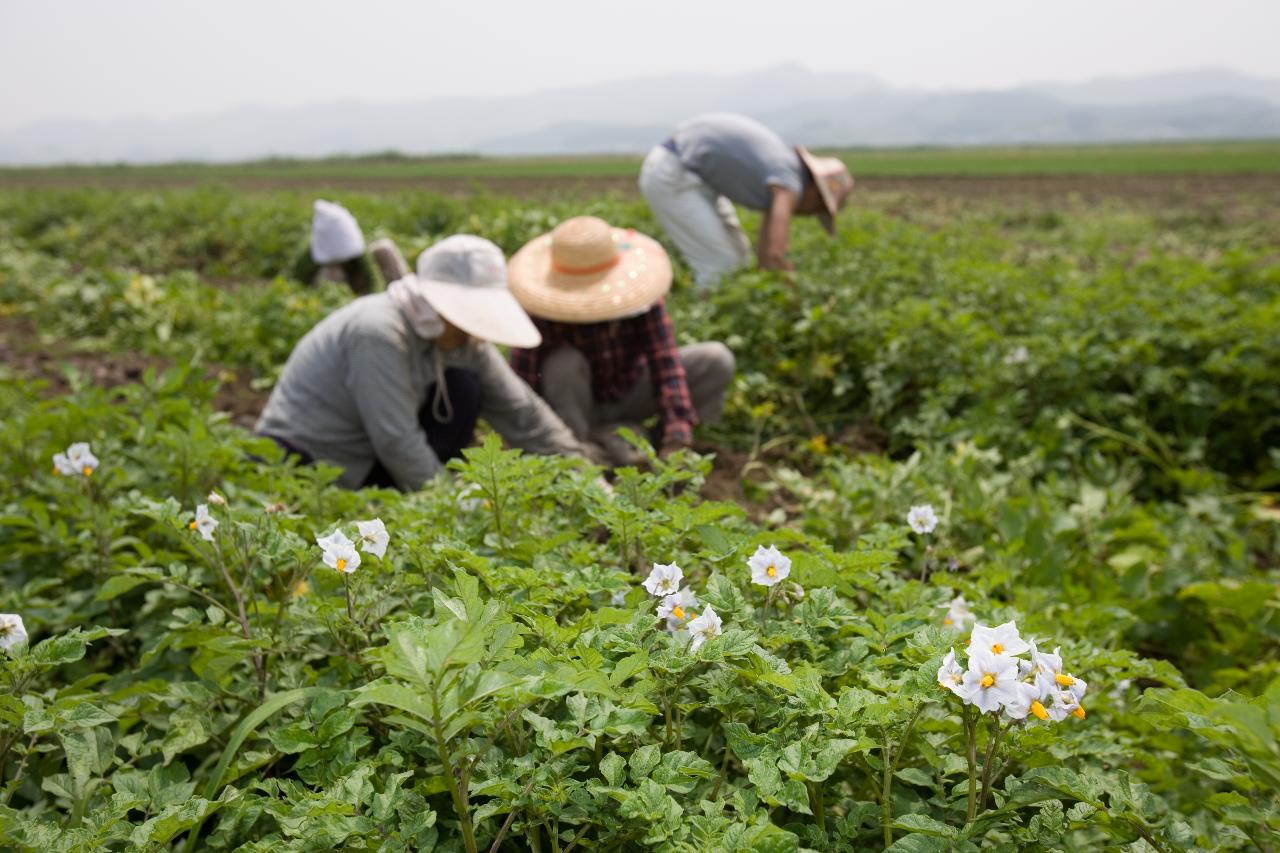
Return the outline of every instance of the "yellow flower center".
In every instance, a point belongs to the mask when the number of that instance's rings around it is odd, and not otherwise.
[[[60,471],[56,465],[54,465],[53,468],[53,474],[56,475],[60,475]]]
[[[337,558],[335,567],[338,572],[344,571],[347,560],[341,558]]]
[[[1086,715],[1085,709],[1081,706],[1077,706],[1072,712],[1073,716],[1074,716],[1080,719],[1085,719]]]
[[[996,680],[995,676],[989,673],[985,673],[981,679],[980,683],[983,688],[990,688],[995,684]]]
[[[1033,701],[1030,706],[1030,711],[1039,719],[1043,721],[1048,719],[1048,712],[1040,701]]]
[[[688,618],[689,620],[696,619],[698,615],[694,612],[690,611],[688,614]]]
[[[82,470],[84,476],[89,477],[93,473],[93,469],[89,466],[85,466]]]
[[[193,530],[197,529],[197,522],[194,520],[189,523],[189,529]]]
[[[776,577],[777,573],[776,566],[771,565],[766,568],[766,575],[771,578]]]
[[[945,617],[943,621],[944,626],[945,625],[949,625],[953,624],[953,620],[949,617]]]
[[[683,609],[679,606],[675,606],[672,611],[672,614],[678,619],[685,619],[685,613]]]
[[[996,654],[1000,654],[1004,651],[1005,647],[1000,643],[996,643],[992,645],[992,652]]]
[[[1055,681],[1062,686],[1070,686],[1074,683],[1074,679],[1069,675],[1059,673],[1055,675]]]

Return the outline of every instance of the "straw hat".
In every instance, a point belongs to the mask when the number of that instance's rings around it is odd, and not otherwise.
[[[658,242],[631,229],[614,228],[600,218],[585,216],[570,219],[522,247],[509,261],[509,281],[512,294],[531,315],[555,321],[575,323],[599,322],[636,315],[648,309],[670,290],[673,268],[665,251]]]
[[[532,348],[541,344],[541,335],[508,288],[507,266],[500,249],[491,242],[476,235],[453,235],[431,246],[419,256],[410,285],[448,322],[476,338],[511,347]]]
[[[834,217],[844,205],[854,186],[854,180],[842,160],[832,157],[821,157],[811,154],[805,147],[796,145],[796,150],[804,165],[811,175],[818,190],[824,209],[816,215],[828,233],[834,235],[835,231]]]

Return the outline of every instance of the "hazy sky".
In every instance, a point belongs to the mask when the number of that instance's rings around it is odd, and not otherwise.
[[[294,105],[330,99],[411,100],[435,96],[507,94],[597,81],[674,72],[734,73],[794,60],[820,71],[866,71],[896,85],[925,88],[1005,87],[1031,81],[1077,81],[1101,75],[1122,75],[1215,65],[1280,78],[1280,0],[873,0],[789,0],[765,4],[751,0],[692,0],[616,3],[593,0],[460,0],[425,2],[306,0],[0,0],[0,129],[56,117],[170,116],[215,111],[246,103]]]

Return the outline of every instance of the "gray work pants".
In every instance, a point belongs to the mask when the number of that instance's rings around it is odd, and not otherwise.
[[[575,348],[564,346],[551,353],[542,363],[542,396],[569,428],[581,439],[587,439],[595,430],[613,425],[638,423],[659,414],[657,398],[647,366],[641,373],[632,389],[617,401],[603,402],[595,400],[592,392],[591,367],[586,356]],[[727,391],[735,370],[735,359],[728,347],[718,342],[703,342],[678,347],[678,355],[684,368],[693,406],[701,423],[713,423],[722,416]]]

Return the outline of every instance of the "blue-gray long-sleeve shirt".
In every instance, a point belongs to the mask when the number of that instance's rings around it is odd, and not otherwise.
[[[417,414],[427,400],[427,389],[441,377],[445,366],[475,371],[481,388],[481,416],[513,446],[537,453],[585,456],[585,450],[569,429],[508,365],[494,345],[476,340],[446,353],[415,333],[402,312],[385,292],[359,298],[322,320],[301,339],[292,352],[255,428],[258,433],[276,436],[320,459],[343,468],[338,484],[354,489],[364,481],[377,459],[402,489],[417,489],[442,470],[442,463],[428,443]]]

